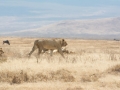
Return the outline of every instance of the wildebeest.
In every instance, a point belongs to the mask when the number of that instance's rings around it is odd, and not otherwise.
[[[5,40],[4,42],[3,40],[3,45],[5,43],[9,45],[10,45],[10,44],[9,40]]]
[[[0,55],[1,57],[3,53],[4,53],[1,47],[0,50]]]
[[[33,52],[37,49],[38,49],[38,57],[43,49],[44,53],[45,51],[46,50],[50,50],[51,52],[51,57],[54,49],[55,49],[59,50],[58,51],[62,56],[63,57],[64,57],[61,47],[68,45],[67,44],[67,43],[64,39],[60,39],[56,40],[57,39],[52,39],[48,40],[45,39],[41,40],[35,40],[34,45],[31,52],[29,54],[29,58]],[[37,62],[38,62],[38,61],[37,60]]]

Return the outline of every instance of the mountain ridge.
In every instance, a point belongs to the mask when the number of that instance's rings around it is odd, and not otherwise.
[[[62,21],[43,26],[39,28],[30,29],[26,30],[17,31],[10,33],[4,33],[4,35],[13,36],[27,36],[36,37],[34,36],[39,37],[68,37],[73,38],[71,37],[78,38],[100,38],[98,37],[103,38],[120,38],[120,17],[115,17],[117,18],[111,18],[97,19],[81,20],[72,20]]]

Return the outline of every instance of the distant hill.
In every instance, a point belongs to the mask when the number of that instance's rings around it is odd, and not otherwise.
[[[27,30],[23,30],[9,33],[7,33],[4,35],[11,36],[18,36],[35,37],[59,37],[76,38],[80,38],[101,39],[113,39],[115,38],[120,39],[120,17],[116,18],[112,18],[98,19],[81,20],[73,20],[63,21],[55,23],[37,28]]]

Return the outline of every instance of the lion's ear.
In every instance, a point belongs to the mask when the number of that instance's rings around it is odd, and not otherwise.
[[[61,40],[64,41],[64,39]]]

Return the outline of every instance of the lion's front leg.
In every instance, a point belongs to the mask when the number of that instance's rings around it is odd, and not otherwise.
[[[61,49],[58,49],[58,51],[61,55],[64,59],[65,58]]]
[[[30,53],[28,54],[29,56],[30,57],[33,52],[34,52],[37,48],[36,44],[35,47],[34,45]]]

